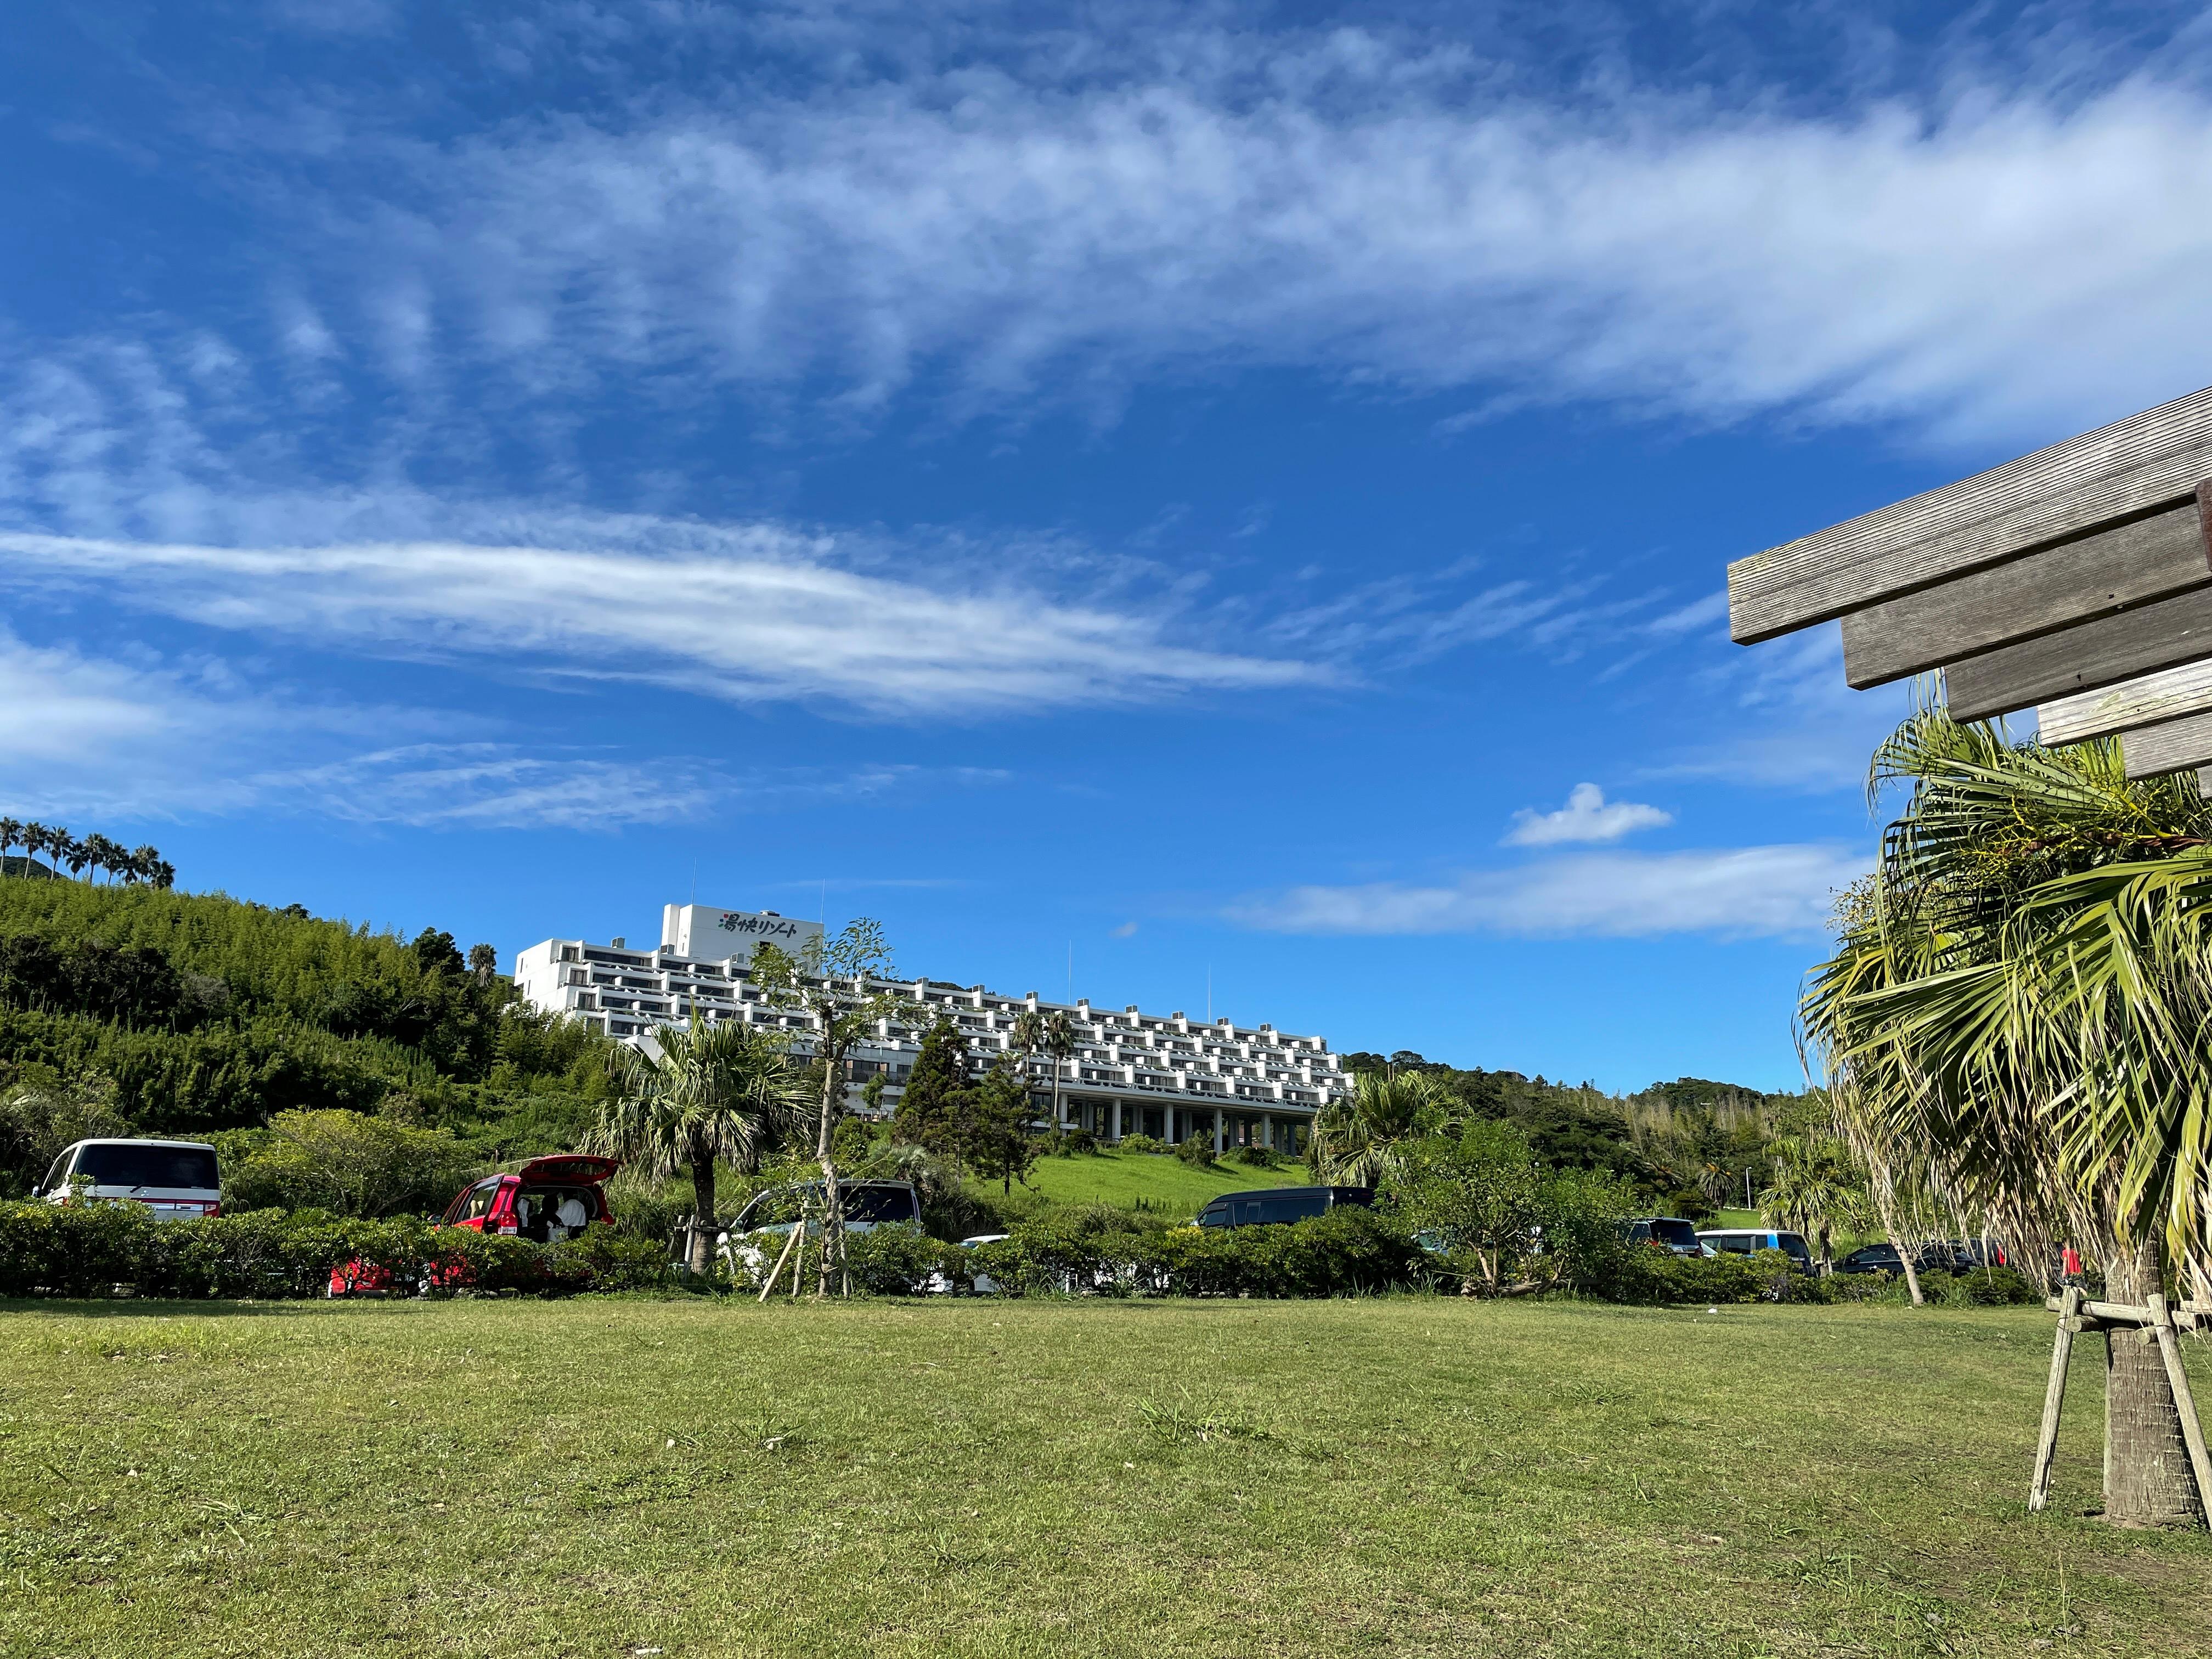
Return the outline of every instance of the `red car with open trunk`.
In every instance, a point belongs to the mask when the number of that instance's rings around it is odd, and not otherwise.
[[[486,1234],[526,1237],[543,1243],[577,1237],[592,1224],[612,1224],[613,1218],[603,1190],[604,1182],[620,1167],[614,1158],[585,1154],[554,1154],[528,1160],[515,1173],[490,1176],[463,1189],[448,1206],[439,1224]],[[390,1273],[372,1263],[356,1261],[332,1269],[330,1295],[386,1292],[392,1288]]]

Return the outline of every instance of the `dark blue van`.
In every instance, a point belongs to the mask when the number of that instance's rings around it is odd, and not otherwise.
[[[1363,1187],[1306,1186],[1245,1190],[1225,1194],[1209,1202],[1200,1212],[1194,1224],[1206,1228],[1286,1224],[1319,1216],[1343,1204],[1371,1208],[1375,1196],[1374,1188]]]

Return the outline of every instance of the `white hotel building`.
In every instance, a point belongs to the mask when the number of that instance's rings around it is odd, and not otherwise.
[[[1324,1040],[1218,1020],[1093,1008],[1086,998],[1066,1005],[923,979],[855,985],[860,994],[893,990],[957,1024],[973,1053],[986,1060],[1008,1050],[1014,1019],[1026,1011],[1065,1012],[1072,1024],[1076,1053],[1060,1066],[1063,1121],[1112,1141],[1139,1132],[1173,1143],[1196,1134],[1210,1136],[1216,1149],[1255,1143],[1291,1153],[1303,1149],[1312,1118],[1325,1103],[1350,1092],[1350,1079]],[[630,950],[621,938],[605,945],[550,939],[520,953],[514,978],[519,991],[538,1009],[586,1018],[616,1038],[635,1038],[657,1024],[684,1022],[691,1014],[790,1031],[797,1050],[807,1051],[814,1016],[771,1006],[745,971],[756,943],[769,939],[797,955],[823,933],[820,926],[777,915],[672,904],[665,908],[661,945],[651,951]],[[885,1020],[852,1052],[848,1084],[853,1109],[866,1114],[858,1092],[872,1075],[885,1073],[883,1111],[892,1109],[920,1047],[921,1029]],[[1030,1068],[1041,1097],[1048,1099],[1050,1062],[1037,1057]]]

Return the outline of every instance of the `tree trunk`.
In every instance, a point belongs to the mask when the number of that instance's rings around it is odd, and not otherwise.
[[[703,1276],[711,1270],[715,1204],[716,1176],[713,1154],[694,1147],[690,1167],[695,1191],[695,1220],[689,1243],[688,1260],[691,1272]]]
[[[1870,1186],[1885,1234],[1899,1255],[1901,1269],[1907,1285],[1911,1304],[1917,1307],[1925,1305],[1911,1250],[1900,1235],[1884,1170],[1875,1170]]]
[[[834,1104],[838,1087],[838,1057],[830,1048],[825,1033],[823,1089],[817,1137],[817,1159],[823,1182],[824,1195],[823,1240],[817,1276],[817,1296],[828,1295],[833,1261],[842,1271],[844,1265],[844,1225],[841,1189],[832,1155]],[[849,1273],[843,1275],[843,1291],[849,1294]]]
[[[2203,1515],[2181,1431],[2179,1413],[2159,1351],[2148,1328],[2106,1330],[2105,1491],[2106,1522],[2125,1526],[2159,1526],[2189,1522]],[[2107,1297],[2113,1301],[2138,1304],[2162,1286],[2160,1254],[2156,1239],[2146,1239],[2130,1256],[2117,1256],[2107,1262]]]

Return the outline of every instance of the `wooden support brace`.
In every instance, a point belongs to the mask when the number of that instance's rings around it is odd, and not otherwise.
[[[2179,1346],[2164,1297],[2154,1292],[2147,1298],[2153,1331],[2169,1382],[2191,1468],[2201,1516],[2212,1526],[2212,1455],[2209,1455],[2202,1425],[2197,1414],[2179,1351]]]
[[[2031,1512],[2040,1512],[2047,1504],[2074,1334],[2073,1325],[2081,1306],[2081,1293],[2078,1287],[2069,1286],[2058,1300],[2060,1317],[2056,1333],[2043,1413],[2034,1458],[2027,1507]]]

